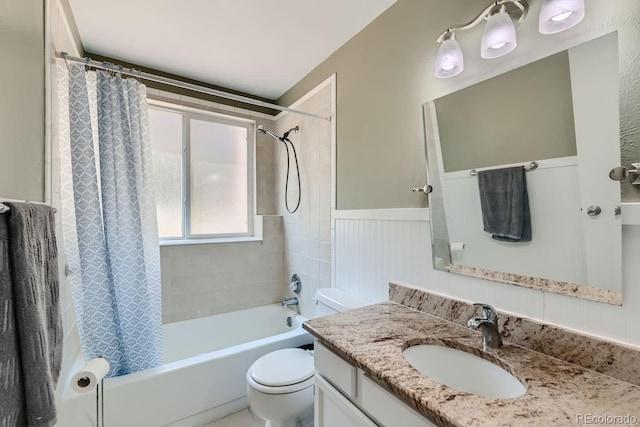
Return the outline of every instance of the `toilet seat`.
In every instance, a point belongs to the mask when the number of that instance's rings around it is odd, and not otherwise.
[[[270,394],[279,394],[290,393],[304,389],[313,385],[314,365],[313,357],[309,353],[304,350],[295,348],[289,348],[275,351],[266,355],[261,357],[252,364],[247,373],[247,379],[250,385],[255,389],[262,392]]]

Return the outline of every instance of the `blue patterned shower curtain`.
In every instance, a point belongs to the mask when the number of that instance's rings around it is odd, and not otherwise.
[[[152,183],[151,156],[145,86],[135,79],[125,79],[116,74],[103,71],[86,71],[83,65],[72,64],[69,68],[59,67],[59,95],[61,99],[61,150],[64,241],[70,267],[73,295],[84,358],[105,357],[112,366],[108,376],[118,376],[158,366],[162,359],[160,263],[154,192]]]

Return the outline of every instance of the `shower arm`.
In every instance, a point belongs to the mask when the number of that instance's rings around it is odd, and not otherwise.
[[[298,131],[299,133],[299,126],[295,126],[284,133],[282,138],[288,140],[288,137],[289,135],[292,131],[297,133]]]
[[[299,126],[296,126],[290,129],[284,133],[282,137],[279,136],[272,131],[268,129],[266,129],[263,125],[259,125],[257,129],[257,131],[269,135],[275,139],[279,140],[283,142],[286,140],[288,141],[288,136],[292,131],[297,132],[299,131]]]

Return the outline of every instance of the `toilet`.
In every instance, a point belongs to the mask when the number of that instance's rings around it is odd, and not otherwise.
[[[261,418],[266,420],[266,427],[313,427],[314,381],[314,362],[313,355],[308,351],[297,348],[286,348],[269,353],[261,357],[253,363],[247,372],[247,390],[248,398],[252,411]],[[316,317],[324,316],[341,312],[370,304],[369,302],[335,288],[325,288],[316,290],[315,300],[316,304]]]

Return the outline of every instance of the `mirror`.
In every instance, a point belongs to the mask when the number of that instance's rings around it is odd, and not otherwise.
[[[618,87],[618,38],[614,32],[426,103],[423,107],[429,184],[434,188],[429,197],[433,261],[435,269],[614,304],[622,305],[620,185],[608,178],[609,171],[620,163]],[[523,165],[530,220],[531,239],[527,241],[502,241],[484,230],[487,217],[494,214],[497,204],[487,194],[503,184],[483,186],[484,212],[481,203],[478,171],[482,174],[482,183],[497,183],[486,178],[494,170]],[[515,193],[524,193],[522,186]]]

